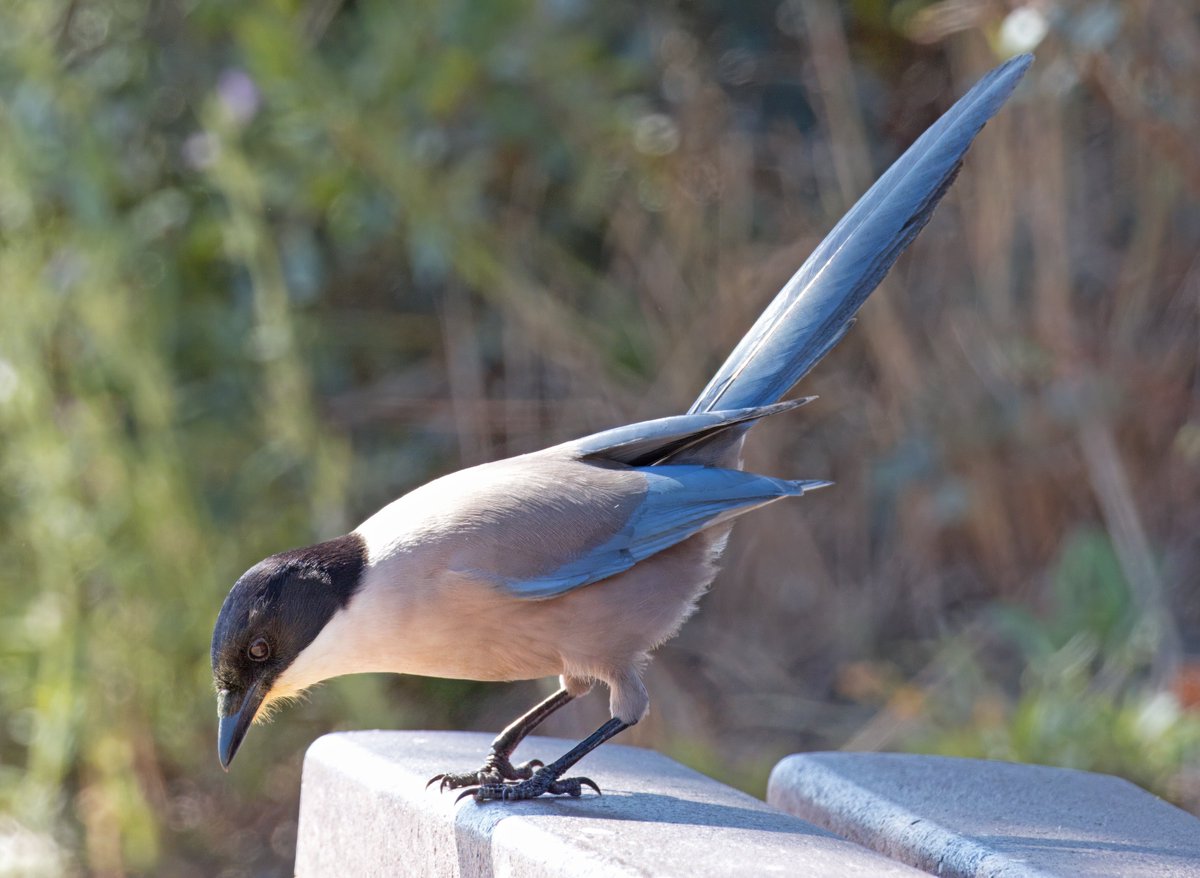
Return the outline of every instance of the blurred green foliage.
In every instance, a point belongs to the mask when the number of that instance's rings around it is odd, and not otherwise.
[[[229,581],[254,557],[347,528],[350,461],[345,435],[323,423],[317,393],[354,383],[357,358],[377,354],[392,369],[424,354],[435,341],[430,301],[451,281],[481,287],[508,281],[487,188],[515,167],[560,180],[586,180],[565,140],[603,141],[628,72],[621,59],[605,60],[596,33],[573,34],[566,18],[530,16],[531,4],[360,3],[352,10],[284,3],[186,5],[128,2],[17,4],[6,13],[0,190],[5,284],[0,346],[4,539],[0,546],[9,587],[1,594],[3,807],[34,829],[54,831],[97,872],[182,870],[181,856],[201,864],[237,860],[258,871],[276,854],[256,852],[237,807],[204,814],[206,797],[227,797],[212,767],[212,708],[205,647],[212,620]],[[379,260],[391,279],[372,296],[413,301],[415,330],[380,354],[388,329],[370,349],[354,344],[360,327],[323,327],[331,285],[355,286],[362,264]],[[391,459],[379,495],[453,460],[433,440],[421,458]],[[255,800],[270,766],[250,761],[242,785]],[[354,716],[396,722],[382,707],[359,707]],[[292,774],[273,799],[293,803]],[[544,92],[537,102],[526,99],[532,81]]]
[[[1144,684],[1154,655],[1154,641],[1134,603],[1110,542],[1101,533],[1085,530],[1068,538],[1052,576],[1049,612],[1037,615],[1024,607],[998,604],[989,614],[987,627],[974,636],[975,649],[960,645],[960,654],[946,678],[927,690],[921,712],[902,737],[903,748],[942,754],[1048,764],[1116,774],[1175,799],[1194,803],[1200,776],[1200,712],[1183,710],[1173,693]],[[1018,661],[999,661],[996,649],[1013,649]],[[1021,668],[1019,678],[1005,681],[996,671]]]
[[[402,491],[442,471],[684,405],[776,288],[875,173],[982,71],[1041,25],[1050,30],[1024,92],[980,140],[955,191],[851,336],[806,388],[840,399],[754,440],[762,469],[839,480],[830,505],[789,508],[740,529],[725,579],[651,670],[655,712],[631,736],[753,790],[777,755],[801,747],[863,744],[1035,760],[1115,771],[1196,807],[1197,705],[1172,682],[1200,625],[1195,253],[1200,249],[1195,151],[1200,37],[1174,4],[1062,3],[1057,18],[1014,23],[1006,4],[976,4],[965,19],[945,2],[644,3],[277,0],[13,0],[0,27],[0,758],[0,839],[16,857],[0,874],[288,875],[301,753],[313,736],[337,726],[499,726],[535,695],[533,688],[368,677],[337,682],[249,738],[232,776],[217,770],[207,640],[223,594],[245,567],[273,551],[336,534]],[[604,708],[562,719],[558,733],[585,732]]]

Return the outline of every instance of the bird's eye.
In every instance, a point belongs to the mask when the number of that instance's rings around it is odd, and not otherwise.
[[[270,647],[265,638],[258,638],[251,643],[247,650],[247,654],[250,659],[257,662],[265,661],[270,655]]]

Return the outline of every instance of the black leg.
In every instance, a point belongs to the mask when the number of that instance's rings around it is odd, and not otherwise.
[[[506,758],[510,757],[516,746],[550,715],[574,699],[566,688],[562,688],[517,719],[502,731],[491,744],[492,753]]]
[[[512,765],[510,758],[518,744],[549,716],[574,698],[566,688],[562,688],[514,721],[499,734],[492,743],[490,752],[481,769],[474,772],[440,774],[430,779],[426,787],[440,781],[440,790],[463,788],[467,786],[528,779],[533,775],[534,769],[542,767],[543,763],[536,759],[517,766]]]
[[[556,761],[539,769],[529,778],[516,783],[481,783],[478,787],[465,790],[459,797],[473,796],[478,802],[493,800],[518,800],[535,798],[546,793],[567,795],[578,797],[585,785],[600,793],[599,787],[587,777],[561,778],[563,774],[587,754],[631,725],[614,717]]]

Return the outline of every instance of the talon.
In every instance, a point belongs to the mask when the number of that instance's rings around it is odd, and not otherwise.
[[[440,780],[444,780],[446,778],[446,774],[442,773],[430,778],[425,787],[426,790],[436,782]],[[444,786],[442,789],[444,790]]]
[[[583,785],[587,786],[601,795],[599,788],[590,778],[573,777],[551,782],[544,790],[554,795],[565,795],[577,798],[581,796]]]
[[[476,797],[478,801],[484,801],[476,796],[478,792],[479,794],[481,787],[466,788],[455,800],[455,804],[468,797]]]

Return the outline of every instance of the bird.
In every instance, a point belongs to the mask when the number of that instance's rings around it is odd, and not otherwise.
[[[642,673],[652,651],[676,634],[712,581],[735,519],[754,509],[829,486],[830,481],[775,478],[742,470],[742,445],[749,430],[763,419],[796,409],[811,398],[783,399],[802,377],[846,334],[862,304],[925,224],[953,181],[975,136],[1007,100],[1033,60],[1021,54],[990,71],[912,144],[832,229],[748,331],[686,413],[622,426],[533,452],[464,469],[417,487],[374,514],[347,535],[269,556],[246,571],[227,594],[215,624],[210,651],[218,712],[218,758],[227,771],[250,726],[275,704],[331,677],[364,672],[390,672],[483,681],[559,678],[558,690],[499,732],[479,770],[440,773],[429,781],[479,802],[524,800],[601,790],[591,778],[566,776],[579,759],[643,718],[650,704]],[[515,747],[550,715],[598,684],[607,687],[611,718],[555,761],[511,762]]]

